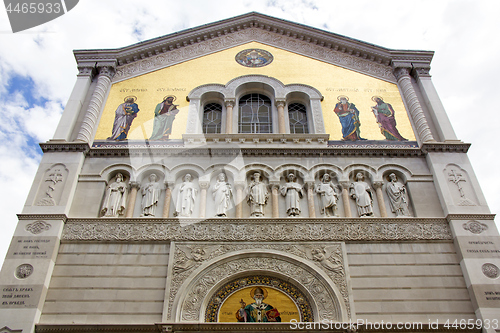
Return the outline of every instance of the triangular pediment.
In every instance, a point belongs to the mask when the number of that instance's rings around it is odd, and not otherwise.
[[[322,61],[391,82],[397,82],[392,70],[395,65],[403,63],[407,67],[429,67],[433,52],[423,51],[392,50],[322,30],[253,12],[247,14],[178,32],[117,49],[97,50],[78,50],[74,52],[79,66],[91,66],[99,63],[116,64],[116,74],[112,80],[116,82],[227,49],[250,42],[258,42]]]

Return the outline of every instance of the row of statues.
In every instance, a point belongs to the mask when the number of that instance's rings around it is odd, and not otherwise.
[[[101,211],[101,216],[110,217],[124,216],[127,198],[127,185],[122,174],[118,173],[114,181],[107,186],[104,200]],[[319,197],[321,215],[328,217],[337,217],[337,207],[342,190],[339,185],[334,184],[331,175],[325,173],[314,187],[314,191]],[[260,172],[254,172],[251,177],[251,181],[247,187],[246,200],[250,208],[250,217],[264,217],[266,207],[270,197],[268,186],[263,180]],[[373,216],[373,202],[375,195],[371,187],[365,180],[364,174],[360,172],[355,175],[355,181],[351,182],[348,189],[349,195],[355,202],[359,217]],[[179,186],[175,202],[175,210],[173,214],[176,217],[192,217],[198,193],[197,187],[193,181],[192,175],[188,173],[183,177],[182,182]],[[297,182],[297,177],[293,172],[286,176],[286,182],[278,188],[279,193],[284,197],[287,216],[298,217],[301,213],[301,200],[305,195],[303,186]],[[410,216],[408,194],[405,185],[400,182],[395,174],[391,173],[386,187],[386,191],[392,212],[397,216]],[[217,177],[211,191],[215,206],[215,217],[227,217],[227,213],[233,203],[233,188],[222,171]],[[141,187],[141,216],[156,217],[156,210],[163,186],[158,181],[156,174],[151,174],[148,179],[149,181]]]

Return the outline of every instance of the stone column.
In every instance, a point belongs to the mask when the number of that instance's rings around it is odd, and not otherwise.
[[[115,73],[115,64],[104,63],[98,63],[97,65],[99,73],[97,79],[97,83],[84,118],[79,132],[76,141],[92,143],[95,127],[99,119],[101,110],[103,106],[104,100],[111,83],[111,80]]]
[[[72,132],[73,130],[84,101],[95,73],[95,62],[89,62],[87,63],[79,63],[78,66],[79,73],[77,76],[77,80],[69,99],[64,109],[63,113],[53,137],[54,140],[70,141]]]
[[[130,188],[130,193],[128,199],[126,211],[125,216],[126,218],[130,218],[133,217],[133,216],[135,205],[137,194],[140,187],[140,183],[136,182],[130,182],[129,186]]]
[[[314,197],[314,189],[315,185],[314,182],[311,181],[306,183],[307,189],[307,197],[309,213],[309,217],[312,218],[316,218],[315,210]]]
[[[383,190],[382,192],[383,182],[381,181],[377,181],[373,183],[373,186],[376,190],[377,201],[378,203],[381,216],[382,217],[388,217],[384,199],[383,196]]]
[[[169,218],[172,193],[172,188],[174,187],[174,183],[172,182],[165,182],[166,189],[165,192],[165,197],[164,202],[162,218]]]
[[[342,182],[340,182],[340,184],[342,188],[342,196],[344,211],[345,217],[352,217],[351,208],[350,210],[349,191],[348,193],[349,189],[350,183],[346,181]]]
[[[200,203],[199,217],[201,218],[205,218],[206,214],[206,208],[207,194],[207,190],[209,186],[209,182],[207,181],[199,181],[199,185],[201,190],[200,193]]]
[[[234,187],[235,185],[236,191],[236,218],[242,218],[243,216],[243,200],[244,202],[243,194],[243,190],[245,186],[245,182],[235,182]]]
[[[286,126],[285,119],[284,108],[286,103],[285,100],[278,99],[275,101],[278,113],[278,117],[279,133],[281,134],[285,134],[286,132]]]
[[[235,99],[227,99],[225,100],[226,114],[226,134],[234,133],[233,132],[232,128],[233,122],[233,110],[235,103]]]
[[[272,198],[272,217],[275,218],[279,218],[279,183],[277,182],[273,182],[269,185],[271,186]]]
[[[404,98],[409,109],[409,112],[417,131],[417,135],[421,142],[435,142],[434,138],[431,132],[415,91],[412,84],[410,74],[410,70],[411,66],[407,67],[401,67],[396,65],[394,70],[394,74],[398,81],[398,84],[401,89],[403,93]]]

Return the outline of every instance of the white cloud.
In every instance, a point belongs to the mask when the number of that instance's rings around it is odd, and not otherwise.
[[[315,27],[388,48],[432,50],[436,52],[432,65],[433,81],[445,107],[459,139],[473,143],[469,156],[493,213],[500,212],[500,177],[490,171],[498,159],[495,148],[497,127],[500,123],[498,107],[496,74],[499,70],[500,41],[495,35],[500,29],[500,24],[496,16],[500,8],[500,3],[492,1],[437,1],[433,0],[413,1],[387,0],[381,2],[367,1],[296,0],[190,1],[184,4],[172,1],[99,0],[84,0],[67,14],[44,25],[16,34],[11,34],[6,13],[0,8],[0,96],[3,100],[1,112],[0,137],[3,143],[0,149],[0,180],[8,191],[4,191],[0,203],[3,214],[2,225],[3,235],[0,244],[0,261],[4,256],[13,230],[17,222],[16,213],[20,213],[40,158],[36,147],[28,146],[26,138],[31,135],[32,140],[47,141],[54,132],[61,111],[68,98],[76,78],[77,71],[72,53],[73,49],[117,48],[178,31],[253,11],[259,12],[287,20]],[[31,107],[21,95],[5,96],[9,78],[14,75],[30,77],[35,84],[34,96],[47,98],[47,104]]]

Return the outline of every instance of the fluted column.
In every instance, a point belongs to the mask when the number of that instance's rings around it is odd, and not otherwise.
[[[243,195],[243,191],[245,184],[244,182],[235,182],[236,194],[236,218],[242,218],[243,216],[243,202],[244,200]]]
[[[410,74],[410,67],[398,67],[396,66],[394,70],[394,74],[398,81],[398,84],[403,92],[403,96],[409,109],[410,115],[416,128],[418,136],[422,142],[435,142],[434,138],[429,127],[426,119],[412,84]]]
[[[275,218],[279,218],[279,183],[275,182],[277,183],[272,183],[270,184],[271,188],[272,198],[272,217]]]
[[[286,125],[284,112],[284,108],[286,103],[285,100],[278,100],[277,98],[276,103],[276,105],[278,113],[278,119],[279,133],[281,134],[285,134],[286,132]]]
[[[383,186],[383,182],[379,181],[377,181],[373,183],[373,185],[376,190],[377,201],[378,203],[381,216],[382,217],[388,217],[384,199],[383,196],[382,188]]]
[[[316,216],[315,212],[314,195],[314,189],[315,185],[314,182],[311,181],[306,183],[307,191],[307,199],[308,203],[309,217],[311,218],[315,218]]]
[[[97,65],[99,73],[97,79],[97,83],[93,93],[87,110],[79,132],[76,141],[87,142],[91,142],[95,127],[99,118],[104,101],[106,95],[111,83],[111,80],[115,73],[114,63],[113,65],[107,63],[103,64],[98,63]]]
[[[226,112],[226,133],[228,134],[233,133],[232,127],[233,123],[233,110],[235,103],[235,99],[227,99],[225,100]]]
[[[207,191],[207,190],[209,186],[209,182],[205,181],[200,181],[199,184],[201,190],[200,193],[200,200],[199,217],[201,218],[205,218],[206,214]]]
[[[135,205],[137,194],[140,187],[140,183],[136,182],[130,182],[129,186],[130,188],[130,192],[127,205],[125,217],[129,218],[133,216]]]
[[[171,200],[172,194],[172,189],[174,185],[174,183],[172,182],[165,182],[166,189],[165,192],[165,197],[164,202],[162,218],[168,218],[170,213]]]
[[[342,196],[344,211],[345,217],[352,217],[351,208],[350,210],[349,191],[348,193],[350,184],[349,182],[340,182],[340,184],[342,188]]]

